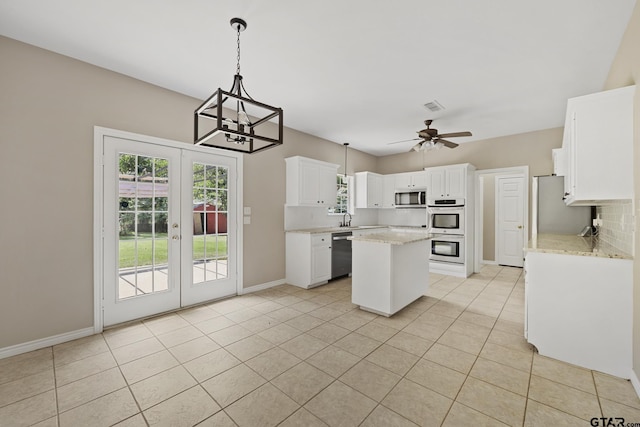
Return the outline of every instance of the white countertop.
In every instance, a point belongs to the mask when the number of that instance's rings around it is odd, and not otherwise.
[[[582,237],[575,235],[549,234],[539,234],[530,239],[527,251],[533,252],[552,253],[572,255],[603,257],[608,258],[631,259],[633,257],[603,242],[597,237]]]
[[[378,233],[373,233],[361,236],[353,237],[349,237],[350,240],[368,242],[396,245],[402,245],[431,239],[432,235],[425,230],[423,233],[419,232],[409,231],[405,232],[399,231],[385,231]]]

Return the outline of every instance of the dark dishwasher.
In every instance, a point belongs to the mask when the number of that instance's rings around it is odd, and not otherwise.
[[[332,279],[350,274],[352,270],[352,242],[346,238],[352,236],[352,231],[340,232],[332,233],[331,270],[331,279]]]

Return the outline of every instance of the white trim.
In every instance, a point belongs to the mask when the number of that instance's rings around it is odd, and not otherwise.
[[[251,286],[246,288],[242,288],[242,292],[239,292],[239,295],[256,292],[259,291],[267,289],[284,284],[286,283],[286,279],[280,279],[278,280],[277,280],[260,284]]]
[[[482,259],[481,264],[494,265],[498,265],[497,261],[493,260],[483,260]]]
[[[475,193],[476,197],[475,206],[475,217],[476,225],[474,233],[475,258],[474,263],[474,272],[480,272],[481,257],[476,254],[482,254],[482,223],[477,221],[482,221],[483,205],[483,200],[481,197],[481,185],[480,178],[484,175],[522,175],[525,181],[524,190],[524,245],[527,246],[529,231],[529,165],[521,166],[492,169],[480,170],[475,170]]]
[[[103,330],[102,300],[103,300],[103,239],[103,198],[104,194],[103,187],[103,171],[104,167],[103,144],[104,133],[100,132],[97,127],[94,130],[94,174],[93,227],[93,248],[94,304],[94,333],[101,333]]]
[[[630,380],[638,397],[640,397],[640,380],[635,372],[636,371],[632,369],[630,375]]]
[[[66,342],[89,336],[94,334],[94,327],[89,327],[56,335],[19,344],[3,348],[0,349],[0,360],[9,357],[52,346]]]
[[[141,134],[98,126],[94,126],[94,213],[93,217],[94,281],[94,325],[91,333],[101,333],[104,328],[102,312],[103,286],[103,255],[102,251],[104,182],[103,169],[103,141],[106,136],[125,139],[130,139],[158,145],[196,152],[213,154],[235,158],[236,162],[237,178],[236,218],[238,243],[236,247],[237,282],[236,291],[239,296],[243,293],[243,163],[244,156],[240,153],[231,151],[199,146],[187,143]]]

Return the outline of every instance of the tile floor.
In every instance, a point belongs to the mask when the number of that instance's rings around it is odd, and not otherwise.
[[[523,338],[523,281],[521,269],[489,266],[466,280],[433,274],[429,294],[389,319],[362,311],[350,303],[350,278],[310,290],[285,285],[105,331],[103,334],[0,360],[0,426],[138,426],[155,425],[178,426],[412,426],[416,425],[439,426],[587,426],[592,417],[624,417],[627,422],[640,422],[640,402],[628,381],[569,365],[536,354]]]

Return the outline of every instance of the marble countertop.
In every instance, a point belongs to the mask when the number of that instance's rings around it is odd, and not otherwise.
[[[423,233],[414,232],[412,231],[408,232],[396,231],[385,231],[378,233],[373,233],[355,237],[350,237],[349,240],[358,241],[398,245],[402,245],[431,239],[432,235],[425,230]]]
[[[413,226],[400,226],[378,225],[366,225],[364,226],[338,227],[322,227],[306,229],[290,230],[285,231],[288,232],[294,233],[317,234],[326,233],[343,232],[376,229],[385,229],[392,228],[396,229],[419,230],[425,230],[425,227]]]
[[[531,239],[526,250],[530,252],[555,253],[560,254],[603,257],[608,258],[631,259],[633,257],[601,241],[597,236],[593,237],[582,237],[575,235],[549,234],[538,234]]]

